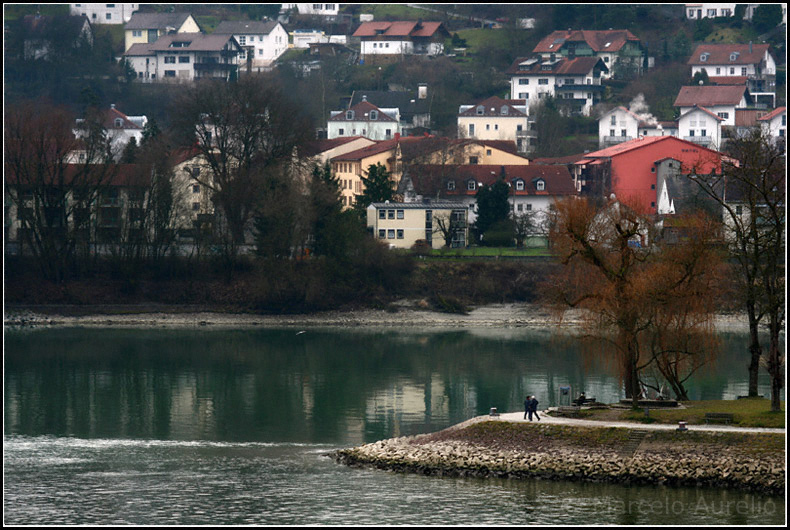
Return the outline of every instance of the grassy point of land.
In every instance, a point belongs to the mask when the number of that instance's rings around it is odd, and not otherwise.
[[[643,409],[591,409],[582,411],[580,416],[585,419],[605,421],[632,421],[644,423],[676,424],[680,421],[684,421],[691,425],[705,425],[705,413],[733,413],[733,420],[732,425],[740,427],[771,428],[785,428],[785,406],[782,402],[782,412],[770,412],[770,400],[761,398],[747,398],[735,400],[711,400],[683,402],[683,408],[652,408],[647,411]]]

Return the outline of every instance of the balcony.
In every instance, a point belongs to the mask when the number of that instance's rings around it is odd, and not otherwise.
[[[634,138],[630,136],[604,136],[603,139],[604,144],[614,145],[617,144],[633,140]]]
[[[684,140],[696,143],[700,145],[706,146],[711,145],[713,141],[712,137],[706,136],[684,136],[683,138]]]

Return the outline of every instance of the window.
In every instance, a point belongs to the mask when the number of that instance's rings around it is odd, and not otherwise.
[[[390,229],[388,230],[387,231],[387,238],[390,239],[395,239],[395,231],[394,229]]]
[[[694,137],[695,135],[695,131],[690,129],[689,134],[690,137]]]
[[[521,85],[529,85],[529,79],[527,78],[519,78],[518,80],[518,84]]]
[[[738,205],[735,210],[736,211],[736,215],[742,215],[743,211],[743,210],[742,206]]]
[[[525,184],[523,180],[517,180],[516,183],[516,190],[521,191],[525,190],[524,189],[524,184]]]
[[[716,9],[708,9],[707,12],[707,16],[710,17],[715,18],[716,16]]]
[[[716,114],[723,119],[728,119],[729,115],[728,112],[720,112]]]
[[[404,230],[402,229],[397,229],[397,239],[404,239]]]
[[[542,78],[544,79],[538,79],[539,86],[540,85],[548,85],[548,81],[550,81],[546,78]]]
[[[447,183],[447,190],[452,191],[456,190],[455,189],[455,181],[453,180],[449,180]]]
[[[509,110],[507,106],[502,106],[500,112],[501,115],[508,115]]]
[[[200,203],[198,202],[194,202],[193,201],[192,206],[193,211],[199,211],[200,207]]]
[[[716,75],[720,75],[721,71],[721,68],[720,67],[716,67]]]
[[[404,219],[404,210],[397,210],[397,219],[401,219],[400,220]]]
[[[381,209],[378,213],[379,213],[378,218],[382,220],[386,218],[386,210]]]
[[[115,127],[118,128],[122,128],[123,126],[123,120],[120,118],[116,118],[114,122]]]
[[[354,111],[352,110],[350,110],[346,112],[346,120],[353,120],[354,118]]]
[[[469,160],[469,164],[472,165],[476,165],[480,162],[478,162],[478,157],[476,156],[470,156]]]
[[[486,131],[489,131],[490,129],[490,124],[486,124]]]
[[[395,210],[389,210],[388,209],[387,214],[388,219],[395,219]]]
[[[544,191],[545,187],[545,181],[539,179],[539,180],[536,181],[536,190],[540,191]]]
[[[707,137],[707,133],[706,129],[701,129],[700,133],[702,137]]]
[[[700,55],[700,61],[702,62],[706,62],[709,56],[709,54],[708,53],[704,53]]]
[[[239,45],[244,46],[246,45],[246,36],[239,36],[238,41]]]
[[[476,114],[479,115],[483,115],[484,113],[484,107],[482,106],[478,106],[476,109]]]
[[[610,135],[608,136],[613,137],[615,136],[615,131],[614,129],[610,129]]]
[[[472,191],[474,191],[476,187],[476,184],[474,180],[469,180],[467,183],[467,190]]]
[[[626,129],[621,129],[621,135],[619,136],[624,137],[626,137],[627,134],[625,133],[627,132]]]
[[[345,129],[342,128],[338,129],[338,134],[339,136],[343,136],[344,134],[344,130]]]
[[[192,188],[192,192],[195,193],[195,194],[200,192],[200,186],[198,185],[193,185]]]
[[[470,124],[469,127],[469,134],[470,136],[474,136],[475,132],[475,126],[474,124]]]
[[[176,57],[174,56],[165,56],[164,59],[164,63],[167,64],[175,64],[176,62]]]
[[[616,125],[617,123],[617,117],[613,115],[611,118],[611,125]]]
[[[135,37],[142,37],[142,30],[133,30],[132,32],[132,36]]]
[[[526,206],[526,211],[532,211],[532,204],[530,203],[528,203],[524,206]]]
[[[377,120],[378,116],[378,112],[375,110],[371,110],[369,115],[369,119],[374,121]]]
[[[188,64],[190,61],[190,57],[188,56],[179,56],[178,61],[179,63],[184,64]]]
[[[379,238],[381,239],[385,239],[386,237],[386,231],[383,229],[379,229]]]
[[[741,70],[741,74],[742,76],[746,76],[747,74],[747,69],[746,67],[742,67]]]
[[[491,149],[487,149],[486,151],[486,155],[488,156],[492,156],[492,151]],[[498,129],[498,125],[495,125],[495,129],[499,130]]]
[[[176,71],[172,70],[165,70],[164,72],[164,76],[167,77],[176,77]]]
[[[731,67],[730,70],[730,75],[734,75],[735,74],[735,70],[734,67]]]
[[[112,17],[111,13],[106,13],[106,20],[111,20],[112,18]]]

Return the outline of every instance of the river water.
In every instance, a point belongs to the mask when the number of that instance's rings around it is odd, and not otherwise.
[[[58,329],[6,330],[4,344],[4,523],[9,524],[138,524],[374,525],[621,524],[781,524],[786,514],[783,499],[733,491],[522,480],[437,478],[344,467],[326,456],[331,451],[380,439],[435,431],[491,410],[517,411],[525,394],[537,394],[542,407],[559,404],[559,387],[567,385],[605,402],[621,398],[620,383],[601,356],[589,355],[545,330],[472,328],[460,331],[365,329],[140,330],[64,328]],[[720,361],[694,378],[689,386],[692,399],[731,399],[746,393],[747,336],[723,333]],[[768,379],[762,379],[760,391],[767,395]]]

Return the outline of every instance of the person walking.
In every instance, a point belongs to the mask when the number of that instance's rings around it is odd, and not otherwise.
[[[531,401],[531,397],[533,396],[526,396],[524,403],[524,420],[526,420],[527,416],[530,411]]]
[[[531,422],[533,413],[539,422],[540,418],[537,412],[538,401],[535,397],[534,395],[530,398],[528,410],[529,408],[529,419]]]

